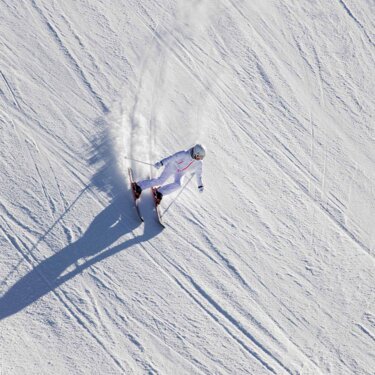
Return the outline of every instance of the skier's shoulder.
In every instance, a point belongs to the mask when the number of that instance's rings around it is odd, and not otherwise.
[[[190,154],[188,150],[183,150],[179,151],[172,155],[172,158],[176,160],[180,160],[185,159],[190,156]]]
[[[188,150],[182,150],[177,152],[173,155],[175,155],[179,157],[188,155]]]

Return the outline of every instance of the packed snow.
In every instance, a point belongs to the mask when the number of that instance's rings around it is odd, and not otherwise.
[[[79,1],[3,0],[0,9],[0,374],[328,374],[375,374],[375,230],[374,29],[375,2],[368,0],[217,0],[139,0],[83,0]],[[160,207],[166,229],[157,224],[150,191],[143,192],[139,207],[146,221],[142,224],[135,211],[126,170],[131,166],[138,180],[161,173],[149,165],[177,151],[190,148],[199,141],[207,148],[203,174],[205,191],[199,195],[195,180],[186,178],[183,190],[164,198]]]

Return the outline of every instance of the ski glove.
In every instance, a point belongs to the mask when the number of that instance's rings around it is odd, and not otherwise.
[[[202,185],[197,187],[199,188],[198,189],[201,194],[204,190],[204,186]]]
[[[159,161],[155,163],[154,166],[156,169],[160,169],[163,165],[164,164],[160,161]]]

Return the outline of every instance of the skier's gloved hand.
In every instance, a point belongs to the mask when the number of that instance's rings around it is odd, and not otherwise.
[[[197,187],[199,188],[198,189],[201,194],[204,190],[204,186],[202,185]]]
[[[162,167],[163,163],[160,161],[159,161],[155,163],[154,166],[156,169],[160,169]]]

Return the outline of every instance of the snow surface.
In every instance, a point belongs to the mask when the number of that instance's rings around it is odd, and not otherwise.
[[[253,0],[161,1],[111,0],[52,1],[44,0],[4,0],[0,2],[0,344],[1,374],[375,374],[374,254],[375,237],[374,26],[375,6],[373,0]],[[156,225],[149,193],[144,194],[141,207],[146,223],[141,225],[133,209],[126,169],[132,165],[138,178],[157,173],[153,168],[124,159],[128,157],[152,162],[200,141],[208,150],[204,165],[205,193],[198,194],[194,179],[172,204],[173,197],[166,197],[162,205],[167,230]]]

